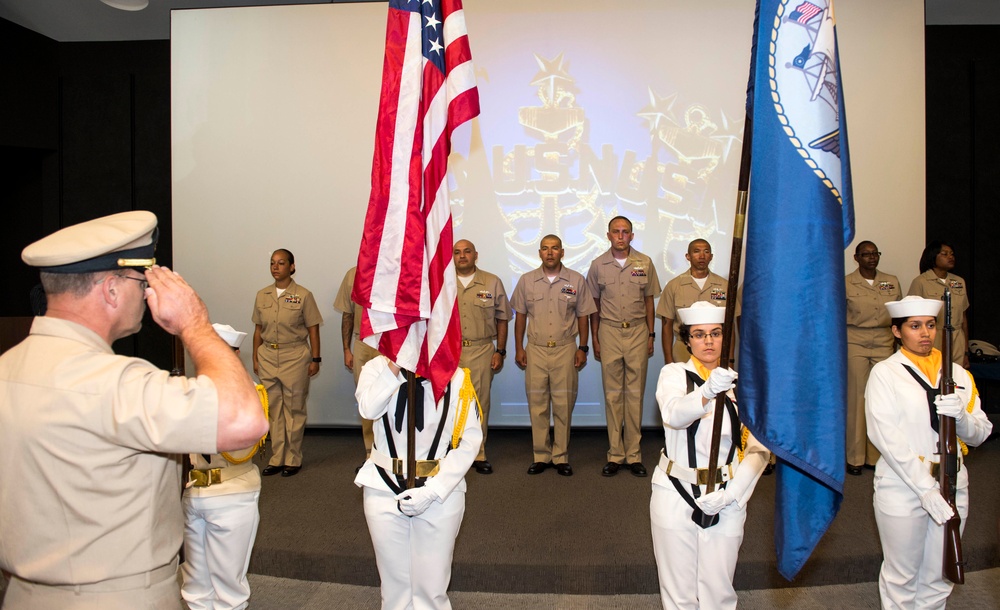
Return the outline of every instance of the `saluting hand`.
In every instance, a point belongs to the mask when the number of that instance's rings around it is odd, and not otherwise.
[[[197,324],[209,324],[208,309],[192,287],[187,284],[181,276],[168,268],[155,265],[146,271],[145,276],[149,284],[146,290],[146,301],[154,321],[170,334],[179,335],[188,327]]]

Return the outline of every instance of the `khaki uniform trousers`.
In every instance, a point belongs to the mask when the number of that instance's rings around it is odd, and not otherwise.
[[[352,351],[354,362],[353,374],[355,387],[357,386],[363,365],[381,354],[379,352],[360,339],[355,335]],[[366,458],[370,457],[370,453],[374,442],[373,420],[362,418],[362,429]]]
[[[483,439],[476,460],[481,461],[486,460],[485,448],[487,435],[492,380],[494,375],[491,365],[492,357],[496,350],[492,338],[477,340],[471,340],[472,345],[463,346],[458,367],[469,369],[470,379],[477,394],[482,412],[482,423]]]
[[[622,328],[621,324],[602,320],[598,330],[601,353],[602,382],[605,400],[609,447],[606,461],[617,463],[632,463],[641,462],[641,451],[640,447],[642,410],[648,363],[648,329],[644,320],[633,322],[629,328]]]
[[[308,366],[311,361],[311,350],[306,340],[300,343],[273,349],[265,342],[258,350],[260,379],[268,394],[272,456],[268,465],[299,467],[302,462],[302,443],[307,417],[306,409],[309,386]]]
[[[528,343],[526,350],[527,366],[525,370],[525,384],[532,430],[533,462],[568,463],[568,450],[572,412],[576,401],[578,390],[578,372],[574,366],[574,359],[577,346],[572,339],[568,344],[552,347],[541,346]],[[549,435],[550,417],[553,421],[554,435]]]
[[[14,576],[9,580],[2,608],[13,610],[183,610],[177,576],[177,559],[172,563],[146,574],[80,586],[79,591],[72,585],[52,586],[28,582]]]
[[[892,347],[868,347],[848,342],[847,349],[847,383],[848,405],[846,423],[846,462],[853,466],[874,465],[881,455],[868,438],[865,413],[865,392],[870,372],[873,366],[892,355]],[[873,333],[884,333],[886,329],[852,329],[855,334],[869,330]]]

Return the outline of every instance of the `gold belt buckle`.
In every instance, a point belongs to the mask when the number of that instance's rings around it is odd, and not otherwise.
[[[278,343],[268,343],[268,346],[272,349],[278,349],[279,345]]]
[[[415,476],[418,478],[424,478],[437,475],[439,471],[439,460],[418,460],[416,463]],[[397,458],[392,460],[392,474],[400,476],[405,475],[405,460]]]
[[[698,485],[708,485],[709,479],[711,475],[708,469],[696,469]],[[723,482],[721,469],[716,469],[714,474],[716,479],[715,484],[720,484]]]
[[[547,341],[546,346],[547,347],[556,347],[556,342],[554,341]]]
[[[472,341],[471,340],[463,339],[462,341],[462,345],[465,347],[471,346],[472,345]]]
[[[193,487],[209,487],[214,484],[219,484],[222,482],[221,475],[221,468],[213,468],[215,469],[203,470],[192,469],[189,473],[189,481],[191,481]]]
[[[626,328],[630,328],[631,325],[630,322],[626,321],[621,323],[621,328],[628,329]]]

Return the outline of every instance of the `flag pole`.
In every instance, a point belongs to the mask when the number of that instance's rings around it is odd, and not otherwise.
[[[752,151],[752,123],[751,110],[748,108],[745,120],[738,185],[737,200],[733,234],[723,329],[722,347],[718,366],[725,368],[729,367],[732,350],[733,331],[742,259],[743,239],[748,203],[748,196]],[[714,492],[717,483],[719,456],[726,393],[720,393],[716,398],[713,419],[713,424],[708,467],[709,476],[706,485],[706,494]],[[706,515],[701,512],[699,524],[702,528],[710,527],[715,520],[715,515]],[[741,442],[738,438],[732,442]]]
[[[407,440],[406,485],[407,489],[411,489],[415,488],[416,457],[416,409],[423,409],[423,404],[416,406],[416,374],[412,371],[406,370],[407,386]]]

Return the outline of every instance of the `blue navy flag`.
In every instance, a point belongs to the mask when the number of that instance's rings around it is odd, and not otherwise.
[[[845,464],[846,377],[844,249],[853,239],[854,221],[846,126],[838,56],[833,0],[797,4],[795,0],[759,0],[748,104],[753,121],[752,157],[740,347],[740,411],[750,431],[777,455],[775,537],[779,571],[789,580],[797,574],[838,512],[842,498]]]

